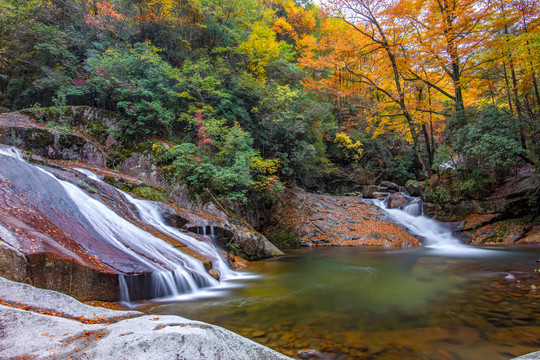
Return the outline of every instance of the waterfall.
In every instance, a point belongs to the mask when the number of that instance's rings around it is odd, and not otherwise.
[[[222,280],[229,279],[239,276],[239,274],[231,270],[229,266],[224,262],[213,244],[200,241],[184,233],[173,227],[166,224],[156,203],[149,201],[137,199],[126,193],[124,195],[128,201],[134,204],[139,212],[141,219],[146,223],[152,226],[162,232],[170,236],[191,249],[211,259],[214,265],[220,272]],[[213,241],[215,240],[214,229],[210,225],[210,234],[203,234],[210,237]]]
[[[77,233],[72,237],[82,251],[94,257],[111,269],[119,273],[119,284],[121,300],[128,303],[132,300],[162,298],[185,298],[207,295],[210,288],[223,288],[224,285],[209,275],[201,261],[180,251],[170,244],[135,225],[118,214],[111,208],[72,183],[59,179],[51,172],[23,160],[18,150],[0,146],[0,179],[9,180],[17,190],[31,198],[38,199],[41,212],[49,221],[61,227],[72,226]],[[137,207],[143,221],[153,226],[158,230],[174,238],[212,260],[224,279],[235,277],[235,272],[228,267],[211,244],[199,241],[165,224],[154,203],[137,199],[125,194],[126,199]],[[86,174],[95,180],[100,180],[93,174]]]
[[[375,199],[363,199],[367,203],[372,204],[382,209],[391,221],[408,229],[411,233],[420,237],[423,239],[425,247],[450,255],[458,255],[463,256],[470,255],[487,254],[490,250],[476,248],[462,244],[453,234],[449,225],[435,220],[424,215],[423,210],[423,201],[418,197],[411,197],[406,194],[401,194],[409,200],[399,208],[391,209],[387,207],[388,201],[388,196],[385,200]]]

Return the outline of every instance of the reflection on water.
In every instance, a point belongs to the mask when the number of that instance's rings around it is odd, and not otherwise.
[[[143,304],[142,309],[155,314],[174,314],[219,325],[294,357],[304,356],[302,350],[313,349],[332,359],[463,359],[488,360],[507,359],[540,349],[540,291],[535,267],[540,267],[540,249],[493,249],[487,257],[484,252],[478,252],[478,256],[452,257],[442,256],[443,251],[426,248],[414,249],[346,248],[309,248],[290,251],[290,256],[253,264],[249,271],[261,274],[260,278],[246,282],[245,287],[233,288],[219,297],[187,302]]]

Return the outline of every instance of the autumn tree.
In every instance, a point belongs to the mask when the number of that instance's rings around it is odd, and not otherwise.
[[[409,53],[403,45],[408,35],[406,28],[396,21],[394,5],[390,1],[338,0],[330,0],[329,4],[334,15],[338,17],[346,26],[341,25],[333,19],[327,20],[326,27],[336,25],[340,30],[332,30],[315,45],[319,53],[306,56],[302,61],[303,65],[318,69],[325,69],[331,72],[331,77],[344,78],[346,84],[352,84],[341,88],[357,88],[355,84],[360,85],[361,96],[365,103],[364,107],[374,109],[373,113],[376,117],[403,121],[409,131],[409,140],[412,142],[417,159],[423,171],[427,170],[418,139],[417,127],[410,105],[410,90],[404,79]]]

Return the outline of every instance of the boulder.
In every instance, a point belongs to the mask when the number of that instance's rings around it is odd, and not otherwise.
[[[270,234],[278,232],[298,235],[299,244],[305,246],[324,245],[347,246],[367,245],[384,246],[417,246],[419,241],[397,225],[386,220],[382,210],[373,205],[368,204],[356,196],[335,196],[309,193],[297,189],[288,191],[282,201],[282,205],[273,215],[274,225],[262,231]]]
[[[393,193],[386,200],[388,208],[393,209],[401,208],[409,202],[410,200],[409,196],[403,193]]]
[[[116,311],[93,307],[80,303],[72,298],[62,294],[0,279],[0,293],[3,303],[0,307],[0,324],[2,343],[0,350],[0,358],[5,359],[17,358],[98,359],[231,359],[246,360],[257,359],[282,360],[291,359],[284,355],[220,327],[175,316],[146,316],[142,313],[131,311]]]
[[[382,181],[380,184],[380,186],[388,188],[389,190],[396,191],[400,191],[401,189],[402,188],[398,185],[392,182],[388,181]]]
[[[527,354],[513,359],[511,360],[540,360],[540,351],[538,351],[536,352]]]
[[[405,187],[407,191],[411,196],[424,198],[424,194],[422,188],[422,183],[416,180],[408,180],[405,185]]]
[[[245,223],[238,221],[238,224],[234,224],[226,219],[206,213],[196,211],[192,211],[180,208],[175,209],[182,218],[188,219],[188,223],[184,226],[194,233],[210,236],[213,232],[214,237],[213,241],[223,249],[230,245],[247,260],[252,261],[283,255],[283,252],[273,244],[264,236]]]
[[[363,197],[368,198],[375,198],[374,193],[379,191],[379,187],[375,185],[367,185],[362,188],[362,193]]]

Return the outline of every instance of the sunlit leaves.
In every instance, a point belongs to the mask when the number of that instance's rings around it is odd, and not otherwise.
[[[270,62],[283,58],[287,59],[291,58],[290,47],[284,42],[277,41],[275,32],[269,28],[265,22],[261,21],[257,21],[253,25],[251,34],[248,40],[240,45],[240,50],[244,51],[248,54],[250,61],[249,68],[255,75],[261,78],[264,78],[266,74],[265,70]]]

